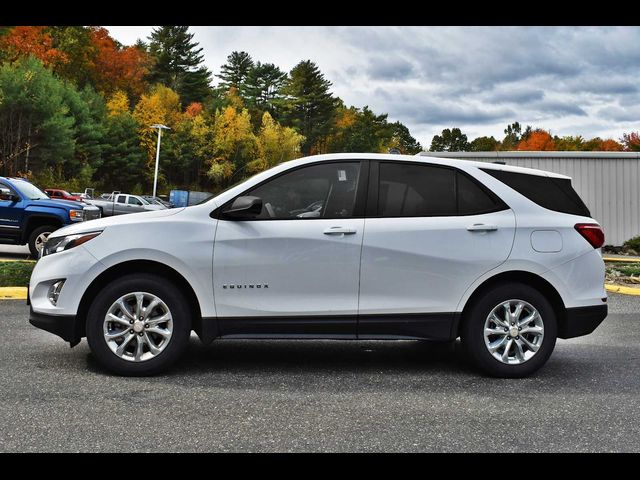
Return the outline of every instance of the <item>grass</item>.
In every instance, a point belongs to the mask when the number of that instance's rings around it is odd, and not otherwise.
[[[33,269],[36,264],[33,262],[14,261],[16,262],[0,262],[0,287],[4,287],[27,286]]]
[[[640,275],[640,265],[623,265],[616,268],[622,275],[629,276],[636,276]]]

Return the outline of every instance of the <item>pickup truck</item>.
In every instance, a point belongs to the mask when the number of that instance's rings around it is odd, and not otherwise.
[[[118,215],[140,212],[167,209],[162,205],[152,204],[140,196],[136,195],[125,194],[118,192],[114,192],[111,194],[92,199],[87,199],[84,201],[98,208],[99,208],[103,217],[107,216]]]
[[[0,177],[0,243],[19,245],[28,244],[32,256],[37,257],[50,233],[64,226],[101,217],[99,209],[82,202],[50,199],[42,190],[24,179]]]

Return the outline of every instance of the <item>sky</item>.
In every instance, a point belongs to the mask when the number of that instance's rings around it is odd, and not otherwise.
[[[515,121],[551,131],[553,135],[575,135],[619,139],[623,132],[640,131],[640,27],[298,27],[235,27],[195,26],[190,28],[203,50],[205,65],[216,75],[232,51],[246,51],[257,61],[275,64],[287,72],[301,60],[313,60],[332,84],[332,91],[348,105],[359,107],[367,105],[377,114],[388,113],[390,122],[398,120],[407,125],[415,138],[427,149],[434,135],[446,128],[460,127],[469,139],[484,135],[503,139],[505,126]],[[149,26],[106,26],[111,35],[123,44],[130,45],[140,38],[146,41],[153,28]]]

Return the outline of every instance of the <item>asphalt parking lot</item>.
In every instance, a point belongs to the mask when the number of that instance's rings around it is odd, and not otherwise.
[[[194,336],[185,358],[166,375],[150,378],[123,378],[109,375],[97,366],[84,341],[72,350],[62,340],[27,324],[28,308],[23,301],[1,301],[0,312],[3,334],[0,338],[0,451],[196,451],[476,451],[491,452],[640,451],[640,297],[610,296],[610,317],[591,336],[559,342],[548,364],[533,377],[521,380],[501,380],[482,377],[466,365],[457,344],[450,348],[422,342],[270,341],[220,341],[204,348]]]

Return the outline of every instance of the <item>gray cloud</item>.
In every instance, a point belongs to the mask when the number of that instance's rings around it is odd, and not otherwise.
[[[618,122],[627,122],[636,123],[640,122],[640,106],[636,105],[626,108],[622,108],[618,106],[610,106],[598,110],[597,115],[601,118],[611,120]]]
[[[517,104],[527,104],[533,102],[542,100],[544,97],[544,91],[536,88],[532,89],[528,88],[512,90],[514,89],[504,89],[498,88],[489,93],[485,98],[486,101],[496,104],[512,103]]]
[[[411,63],[401,58],[397,58],[373,57],[367,70],[368,76],[373,79],[386,80],[406,80],[414,75],[414,68]]]

